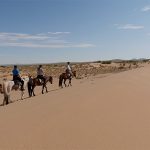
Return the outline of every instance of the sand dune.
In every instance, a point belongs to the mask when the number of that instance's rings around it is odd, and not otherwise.
[[[12,99],[15,102],[0,108],[0,150],[149,150],[150,148],[150,99],[150,64],[144,67],[115,74],[99,75],[80,80],[73,80],[73,86],[71,87],[61,89],[57,88],[58,81],[55,78],[54,85],[48,85],[49,92],[43,95],[41,94],[41,89],[39,86],[36,90],[37,96],[16,101],[16,100],[20,98],[19,92],[13,92]],[[2,103],[2,94],[0,97]]]

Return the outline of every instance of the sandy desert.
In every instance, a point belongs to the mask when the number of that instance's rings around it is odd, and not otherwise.
[[[110,65],[98,63],[91,63],[89,64],[74,64],[73,68],[77,70],[77,79],[73,78],[72,82],[73,86],[69,87],[61,88],[58,87],[58,74],[64,70],[63,66],[45,66],[45,70],[53,75],[54,79],[54,83],[52,85],[48,84],[48,93],[41,94],[41,87],[36,87],[35,92],[37,96],[29,98],[26,91],[24,100],[20,100],[20,91],[13,91],[11,97],[12,103],[4,106],[0,106],[0,150],[150,150],[150,103],[149,99],[150,95],[150,64],[148,63],[132,64],[134,65],[126,64],[117,64],[113,63]],[[1,83],[3,78],[10,78],[11,66],[2,66],[0,70],[1,72]],[[29,67],[24,66],[22,69],[23,74],[29,71]],[[3,101],[3,95],[0,93],[0,105]],[[32,66],[30,72],[33,70],[32,74],[34,75],[34,68],[37,66]]]

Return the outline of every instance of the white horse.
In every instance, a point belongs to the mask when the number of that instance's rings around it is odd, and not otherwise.
[[[0,83],[0,93],[4,94],[4,96],[3,105],[8,104],[11,102],[10,97],[12,89],[13,90],[17,90],[15,91],[20,90],[21,92],[21,98],[22,100],[26,89],[28,87],[29,77],[25,76],[26,77],[22,77],[22,78],[24,82],[24,88],[25,90],[21,91],[23,90],[21,90],[19,85],[15,85],[15,82],[14,81],[10,81],[5,79],[1,85]]]

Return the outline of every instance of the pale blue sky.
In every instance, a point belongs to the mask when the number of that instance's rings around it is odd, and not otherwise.
[[[144,58],[150,58],[150,0],[0,0],[0,64],[32,63],[45,63],[71,61],[89,61],[109,59],[121,59]]]

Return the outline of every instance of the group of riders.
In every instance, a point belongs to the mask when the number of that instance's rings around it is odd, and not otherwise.
[[[24,82],[20,75],[20,72],[17,66],[18,65],[14,65],[14,67],[12,71],[13,76],[13,80],[15,83],[16,85],[18,81],[21,85],[21,90],[24,90]],[[44,75],[44,71],[43,70],[42,65],[39,65],[37,69],[37,79],[41,79],[42,82],[45,83],[45,79],[46,80]],[[68,77],[70,76],[70,78],[73,74],[72,73],[72,69],[70,65],[70,62],[67,62],[66,68],[65,71]]]

